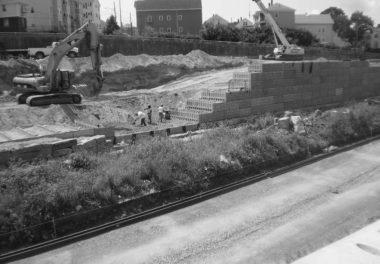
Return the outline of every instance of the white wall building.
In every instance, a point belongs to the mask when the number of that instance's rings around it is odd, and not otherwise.
[[[22,17],[26,18],[27,24],[27,31],[34,32],[63,32],[70,33],[72,32],[81,25],[89,21],[96,24],[100,31],[101,28],[100,17],[100,5],[98,0],[0,0],[0,18],[13,17]]]
[[[333,44],[339,47],[347,46],[347,43],[342,40],[333,29],[334,22],[330,15],[326,14],[314,15],[305,14],[307,15],[301,15],[295,14],[295,28],[308,31],[314,35],[321,43],[326,44]]]
[[[100,17],[100,5],[99,0],[79,0],[80,20],[80,24],[82,25],[88,22],[94,23],[97,27],[100,32],[102,29],[102,25]]]

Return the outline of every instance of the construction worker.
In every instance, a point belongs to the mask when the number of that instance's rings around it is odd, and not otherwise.
[[[146,117],[145,113],[141,111],[139,111],[139,112],[135,114],[135,116],[136,118],[134,123],[136,123],[137,119],[140,119],[140,125],[143,126],[147,126],[146,121],[145,122]]]
[[[158,107],[159,118],[161,123],[163,122],[164,116],[164,106],[162,105]]]
[[[147,109],[145,109],[147,112],[148,120],[149,124],[152,124],[152,109],[150,104]]]

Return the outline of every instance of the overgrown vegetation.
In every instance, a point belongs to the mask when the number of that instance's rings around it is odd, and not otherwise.
[[[122,154],[107,153],[98,156],[88,153],[74,153],[67,159],[61,159],[37,162],[33,164],[14,163],[8,168],[0,171],[0,224],[1,248],[17,243],[21,237],[2,234],[47,221],[80,211],[117,203],[135,196],[178,186],[192,188],[194,182],[201,181],[208,182],[211,178],[216,179],[229,170],[243,171],[245,166],[253,167],[258,172],[289,164],[321,152],[330,145],[342,145],[379,133],[380,124],[376,123],[376,117],[380,117],[380,107],[362,103],[335,111],[330,111],[320,114],[312,114],[307,117],[309,124],[306,135],[276,129],[273,125],[273,116],[268,114],[237,128],[221,127],[207,133],[202,137],[188,141],[181,141],[164,138],[158,138],[128,146]],[[34,240],[34,236],[26,231],[21,233],[23,241]]]
[[[275,44],[274,36],[270,27],[266,26],[249,28],[243,28],[239,29],[233,25],[221,25],[205,24],[201,32],[201,38],[207,40],[225,41],[238,42],[245,42],[259,44]],[[288,29],[284,31],[288,39],[291,43],[296,44],[300,46],[310,46],[318,42],[318,41],[310,32],[296,29]]]

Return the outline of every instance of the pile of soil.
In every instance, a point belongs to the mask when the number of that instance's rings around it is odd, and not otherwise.
[[[212,56],[200,50],[196,50],[184,55],[152,56],[144,54],[135,56],[125,56],[121,54],[116,54],[110,57],[102,58],[103,63],[102,68],[105,76],[105,80],[102,92],[104,93],[108,92],[127,91],[135,89],[149,89],[169,82],[177,79],[182,76],[196,72],[217,69],[242,66],[249,61],[247,58],[225,57]],[[65,57],[61,62],[59,68],[73,71],[77,74],[76,79],[76,83],[82,83],[88,86],[87,91],[81,89],[80,91],[84,96],[93,95],[93,90],[94,74],[92,71],[92,65],[90,57],[70,59]],[[47,58],[38,62],[43,65],[47,65]]]
[[[1,61],[0,59],[0,95],[2,95],[4,91],[9,90],[7,91],[11,90],[12,86],[12,81],[15,76],[21,74],[28,73],[39,72],[39,68],[37,62],[33,60],[21,59],[11,59],[7,61]]]

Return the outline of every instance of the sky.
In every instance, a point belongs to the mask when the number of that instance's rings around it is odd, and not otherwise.
[[[293,8],[296,9],[296,14],[318,14],[329,7],[334,6],[342,8],[348,15],[358,10],[371,17],[375,20],[375,25],[380,24],[380,0],[299,0],[274,0],[274,3],[278,2]],[[250,14],[253,21],[252,14],[259,10],[257,6],[252,0],[202,0],[203,10],[203,22],[214,14],[220,15],[229,21],[233,20],[234,21],[241,17],[248,18]],[[136,12],[134,6],[134,0],[103,0],[99,0],[101,5],[101,18],[104,20],[114,12],[114,3],[115,1],[118,21],[119,21],[119,1],[121,2],[122,17],[123,23],[129,23],[131,16],[134,26],[136,23]],[[263,3],[267,5],[271,0],[263,0]]]

